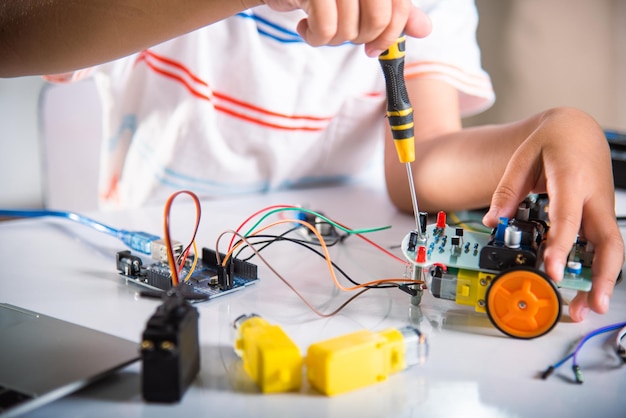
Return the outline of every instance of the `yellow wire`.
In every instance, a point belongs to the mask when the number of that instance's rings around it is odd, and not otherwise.
[[[323,238],[316,228],[309,223],[298,219],[282,219],[265,226],[258,230],[248,235],[250,236],[254,236],[270,228],[283,223],[291,223],[296,222],[308,228],[317,237],[322,248],[322,250],[332,278],[336,286],[343,291],[351,291],[366,287],[387,283],[396,283],[400,282],[417,283],[423,283],[423,281],[403,278],[391,279],[380,279],[364,283],[350,287],[346,287],[340,284],[336,276],[326,244]],[[223,261],[221,263],[224,268],[228,260],[237,248],[238,248],[246,243],[242,241],[234,246],[225,256]],[[219,258],[219,251],[216,251],[218,255]],[[218,245],[216,243],[216,250]]]
[[[194,259],[193,263],[187,275],[184,279],[183,281],[186,282],[191,276],[195,269],[196,268],[199,256],[198,255],[196,240],[194,239],[192,243],[193,247]]]

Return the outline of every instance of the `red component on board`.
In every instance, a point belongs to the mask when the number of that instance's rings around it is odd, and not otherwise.
[[[426,259],[427,251],[425,246],[419,246],[418,249],[416,257],[416,262],[421,263],[427,262],[426,261]]]
[[[446,213],[442,211],[439,211],[437,215],[437,218],[436,227],[441,229],[445,228],[446,224]]]

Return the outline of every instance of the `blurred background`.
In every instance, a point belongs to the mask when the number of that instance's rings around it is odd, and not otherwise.
[[[483,65],[492,77],[497,97],[496,103],[492,109],[464,121],[466,126],[513,121],[555,106],[575,106],[593,115],[604,128],[626,131],[626,0],[476,0],[480,16],[478,35],[483,54]],[[45,150],[41,142],[38,127],[42,122],[39,112],[40,93],[45,84],[39,76],[0,80],[0,207],[34,208],[43,206],[47,177],[42,167]],[[82,86],[77,94],[92,103],[86,106],[76,102],[58,104],[46,119],[54,118],[66,111],[73,115],[64,126],[58,126],[57,136],[63,136],[63,132],[77,132],[82,142],[65,147],[60,151],[70,154],[77,166],[83,165],[84,175],[71,174],[76,182],[95,182],[95,168],[89,158],[97,152],[99,137],[98,113],[99,109],[92,86]],[[95,199],[95,195],[65,209],[88,210]],[[47,100],[56,95],[54,88],[46,92]],[[68,185],[66,192],[70,196],[74,190]]]

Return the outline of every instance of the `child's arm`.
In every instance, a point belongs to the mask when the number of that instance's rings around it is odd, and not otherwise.
[[[122,57],[226,18],[246,9],[263,4],[280,11],[303,9],[308,17],[300,22],[298,30],[310,45],[337,44],[349,41],[366,45],[366,51],[374,56],[391,44],[404,28],[409,36],[426,36],[430,31],[430,21],[424,14],[412,5],[410,0],[363,0],[359,1],[325,0],[93,0],[86,1],[71,0],[0,0],[0,76],[6,77],[33,74],[55,74],[88,67]]]
[[[87,67],[115,59],[132,53],[232,15],[243,9],[245,2],[228,0],[186,0],[178,1],[156,0],[30,0],[22,1],[2,0],[0,7],[0,54],[3,58],[0,64],[0,76],[12,76],[34,74],[54,74]]]
[[[416,138],[416,161],[413,168],[420,209],[430,211],[474,208],[492,206],[484,220],[487,225],[494,226],[500,216],[513,217],[519,203],[529,193],[548,192],[550,199],[549,215],[551,226],[544,257],[547,274],[556,280],[561,279],[565,261],[578,232],[582,228],[587,239],[595,245],[592,292],[579,294],[570,304],[570,315],[575,320],[582,320],[587,311],[606,312],[615,281],[624,261],[624,244],[615,218],[613,181],[609,148],[602,130],[592,118],[583,112],[569,108],[553,109],[521,121],[508,124],[461,129],[456,90],[445,83],[433,80],[415,79],[406,82],[415,112]],[[410,211],[411,205],[404,167],[398,162],[389,133],[386,148],[386,170],[389,195],[400,208]]]

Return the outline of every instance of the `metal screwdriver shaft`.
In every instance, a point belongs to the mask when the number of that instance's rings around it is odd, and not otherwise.
[[[419,211],[412,172],[410,162],[405,164],[407,172],[409,185],[411,196],[412,204],[416,225],[418,235],[419,240],[422,238],[422,234],[419,216]]]
[[[404,79],[405,35],[398,37],[397,42],[379,56],[379,62],[382,68],[386,83],[387,109],[387,115],[395,145],[400,161],[405,164],[407,173],[418,238],[422,239],[422,233],[420,225],[419,212],[411,166],[411,162],[415,160],[413,109],[409,100]]]

